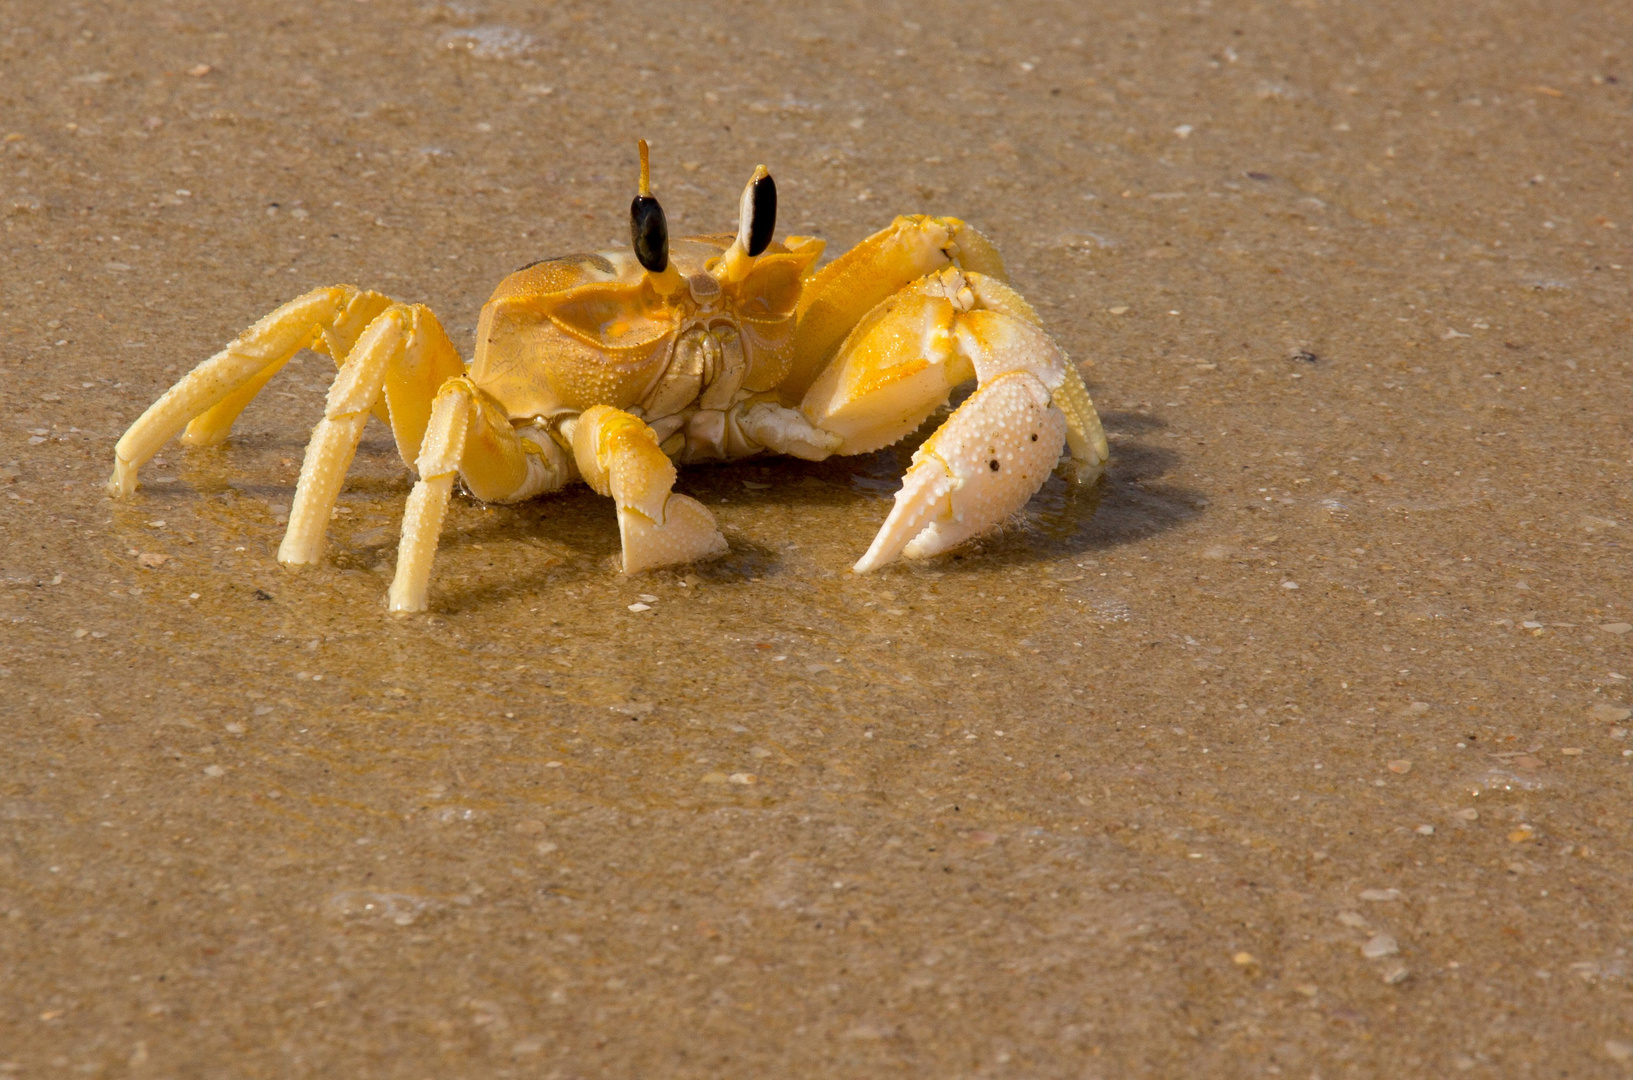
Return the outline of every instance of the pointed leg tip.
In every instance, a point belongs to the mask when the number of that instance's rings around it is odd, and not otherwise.
[[[292,570],[298,570],[318,564],[322,560],[323,549],[321,545],[314,548],[296,548],[286,543],[280,546],[276,558],[280,564]]]
[[[126,498],[133,494],[137,487],[137,472],[136,468],[122,461],[116,461],[115,469],[106,486],[106,490],[109,496],[116,499]]]
[[[388,614],[401,617],[425,612],[428,607],[427,601],[428,589],[423,586],[416,588],[413,582],[393,579],[386,598]]]
[[[852,566],[852,571],[857,574],[868,574],[887,564],[891,560],[877,556],[870,550]]]
[[[1071,471],[1071,479],[1077,485],[1083,487],[1092,486],[1105,472],[1105,461],[1099,462],[1078,462]]]
[[[205,448],[217,446],[225,443],[230,438],[231,428],[223,428],[214,430],[198,431],[193,431],[193,425],[190,425],[178,439],[183,445],[194,448]]]

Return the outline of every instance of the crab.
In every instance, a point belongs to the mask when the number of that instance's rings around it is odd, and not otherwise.
[[[674,489],[678,465],[782,454],[813,461],[875,451],[911,434],[972,377],[978,386],[915,452],[891,511],[853,570],[865,574],[897,559],[931,557],[995,527],[1024,506],[1068,451],[1069,476],[1077,484],[1093,483],[1108,460],[1107,440],[1082,377],[1012,285],[996,247],[973,227],[953,217],[903,216],[820,268],[823,240],[792,234],[775,241],[776,187],[764,166],[757,168],[741,197],[737,233],[669,239],[666,218],[651,190],[647,144],[640,142],[640,191],[631,204],[631,249],[545,259],[506,276],[481,311],[473,359],[466,364],[429,308],[349,285],[315,289],[270,313],[173,385],[119,438],[109,494],[129,498],[137,488],[138,471],[173,435],[194,448],[221,444],[244,407],[297,352],[308,347],[334,358],[338,370],[305,454],[278,560],[291,567],[319,562],[336,500],[370,415],[389,424],[401,457],[418,475],[406,503],[388,608],[395,613],[425,611],[438,535],[457,479],[478,501],[515,504],[582,481],[615,503],[625,574],[719,557],[728,546],[708,508]]]

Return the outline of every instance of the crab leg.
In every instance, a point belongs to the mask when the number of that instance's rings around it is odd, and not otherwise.
[[[656,433],[639,418],[608,406],[596,405],[565,424],[580,474],[593,489],[616,500],[625,573],[707,559],[726,553],[727,545],[708,509],[694,499],[671,491],[676,475],[675,466],[660,448]]]
[[[571,457],[542,432],[514,429],[502,409],[464,376],[446,381],[435,396],[416,464],[419,476],[405,508],[395,574],[388,596],[388,610],[397,613],[426,610],[430,574],[454,480],[461,475],[475,497],[489,503],[517,502],[563,487],[574,475]]]
[[[324,546],[325,530],[369,416],[388,403],[387,415],[403,459],[411,462],[418,454],[438,384],[463,372],[463,364],[432,313],[421,305],[392,304],[374,318],[349,350],[326,398],[325,414],[313,430],[294,497],[288,528],[278,554],[279,562],[296,565],[318,562]]]
[[[393,305],[372,321],[339,371],[327,394],[324,416],[313,429],[295,491],[286,533],[277,553],[278,560],[285,564],[309,564],[319,562],[325,543],[325,530],[374,402],[380,397],[389,365],[402,355],[412,332],[413,315],[405,307]]]
[[[328,344],[327,334],[333,326],[347,322],[347,316],[362,309],[370,317],[389,301],[377,294],[363,292],[351,286],[336,286],[313,291],[274,310],[172,386],[127,430],[116,445],[116,466],[108,485],[109,495],[125,498],[136,490],[138,469],[172,437],[190,424],[188,443],[206,445],[223,439],[233,420],[254,395],[296,352],[321,340]]]
[[[384,310],[393,303],[391,298],[377,292],[352,290],[356,294],[339,309],[333,318],[320,325],[311,347],[320,352],[327,352],[341,366],[365,328]],[[293,354],[270,366],[191,421],[180,439],[187,446],[214,446],[226,440],[236,419],[266,384]]]

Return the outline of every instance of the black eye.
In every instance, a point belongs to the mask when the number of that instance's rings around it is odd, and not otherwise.
[[[645,139],[638,142],[640,162],[639,192],[631,205],[631,229],[632,243],[637,259],[645,269],[653,273],[662,273],[668,266],[668,234],[666,218],[660,205],[650,191],[649,150]]]
[[[658,201],[649,194],[635,197],[631,205],[631,232],[634,251],[638,260],[645,269],[654,273],[662,273],[668,267],[668,233],[665,215]]]
[[[763,253],[772,241],[777,211],[777,197],[775,181],[767,174],[755,178],[749,186],[750,215],[746,251],[749,256],[756,257]]]

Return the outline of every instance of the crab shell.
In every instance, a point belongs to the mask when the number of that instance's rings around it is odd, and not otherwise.
[[[661,278],[677,284],[673,292],[663,293],[629,252],[607,252],[550,259],[520,269],[503,280],[481,312],[471,379],[501,404],[512,420],[550,419],[605,404],[637,414],[652,423],[691,407],[723,409],[750,396],[778,391],[793,369],[795,317],[803,282],[825,247],[820,239],[792,236],[771,245],[741,281],[721,280],[720,263],[734,237],[726,234],[683,238],[670,243],[670,269]]]

